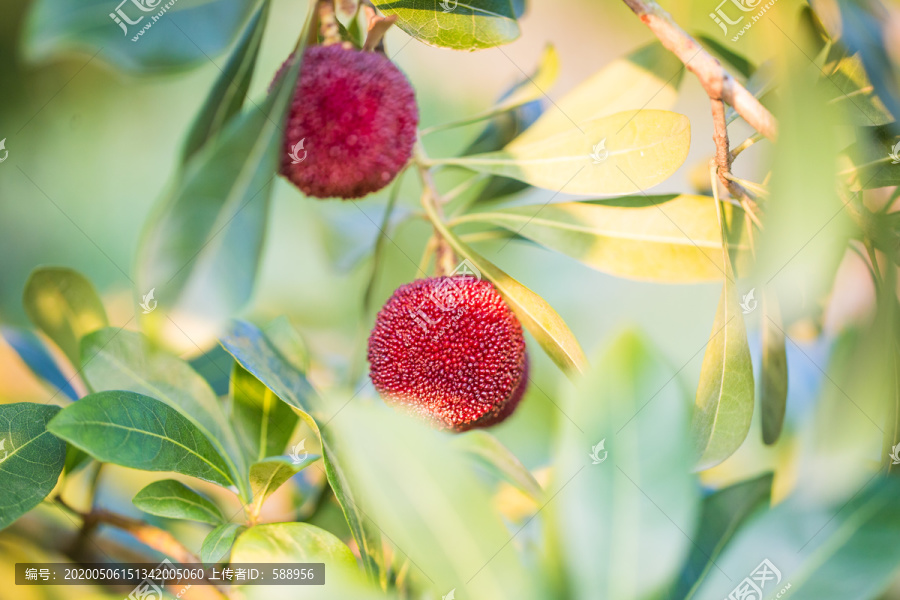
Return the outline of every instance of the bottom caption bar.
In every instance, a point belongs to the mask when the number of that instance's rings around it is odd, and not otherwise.
[[[233,563],[227,566],[205,566],[200,563],[173,563],[167,559],[160,563],[88,563],[75,566],[70,563],[15,563],[15,585],[84,585],[89,584],[165,586],[196,585],[325,585],[325,563]]]

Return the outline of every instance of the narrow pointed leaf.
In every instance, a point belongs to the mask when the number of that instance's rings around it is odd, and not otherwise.
[[[760,399],[762,415],[762,430],[764,443],[773,444],[777,441],[782,429],[786,412],[786,404],[788,389],[788,375],[785,334],[777,299],[774,294],[766,292],[763,296],[762,354]]]
[[[179,413],[162,402],[137,393],[122,391],[106,391],[89,395],[60,412],[48,425],[48,431],[85,451],[97,460],[148,471],[170,471],[200,478],[226,487],[235,485],[225,461],[199,429]]]
[[[37,505],[52,491],[63,468],[66,455],[66,444],[46,430],[46,425],[60,410],[58,406],[29,403],[0,404],[0,494],[0,529],[4,528]]]
[[[75,390],[61,371],[53,357],[46,348],[42,340],[28,330],[2,324],[0,328],[0,334],[3,338],[15,351],[32,373],[57,389],[71,400],[77,400],[78,396]]]
[[[672,112],[657,110],[638,110],[618,113],[579,123],[578,127],[540,137],[526,132],[499,152],[437,160],[436,164],[461,166],[475,171],[513,178],[535,186],[562,193],[579,194],[628,194],[640,192],[661,183],[675,172],[685,161],[690,145],[690,123],[686,116]]]
[[[218,526],[211,531],[204,540],[201,549],[201,560],[206,565],[212,565],[227,561],[229,555],[235,538],[247,528],[245,526],[231,523],[227,523]]]
[[[154,482],[143,488],[132,500],[135,506],[146,513],[167,518],[192,520],[217,525],[221,524],[225,519],[220,510],[210,499],[180,482],[175,480],[168,479]]]
[[[430,45],[460,50],[476,50],[506,44],[516,39],[520,34],[514,2],[509,0],[450,0],[444,4],[451,10],[444,10],[440,2],[433,0],[373,0],[373,4],[387,16],[398,15],[397,25],[407,33],[419,40]]]
[[[308,455],[296,463],[292,459],[284,457],[271,457],[251,465],[249,478],[253,497],[252,509],[256,515],[267,498],[292,477],[321,457],[317,455]]]
[[[512,452],[495,437],[484,431],[474,430],[459,436],[455,439],[457,446],[477,459],[495,473],[537,502],[541,504],[544,500],[544,493],[540,485],[531,473]]]
[[[709,342],[703,360],[695,402],[695,410],[691,427],[691,436],[695,444],[698,470],[708,469],[722,462],[734,453],[745,439],[750,427],[754,402],[754,377],[745,327],[731,268],[728,262],[726,280],[723,287]]]
[[[542,245],[570,256],[593,268],[616,276],[647,281],[671,283],[687,283],[720,280],[724,271],[721,237],[713,197],[692,195],[667,195],[572,202],[516,207],[490,212],[468,214],[458,222],[486,222],[499,226]],[[732,250],[747,250],[743,246]]]
[[[217,133],[242,107],[253,75],[260,44],[269,10],[269,0],[263,0],[247,24],[224,69],[218,77],[193,123],[187,137],[182,154],[183,163]]]
[[[299,419],[289,405],[281,400],[257,378],[239,365],[234,365],[231,381],[231,391],[233,420],[249,461],[254,462],[283,453]]]
[[[31,321],[61,349],[76,368],[81,366],[79,345],[82,337],[108,324],[107,317],[101,301],[90,282],[80,274],[71,269],[59,267],[47,267],[34,270],[26,283],[23,298],[25,311]]]

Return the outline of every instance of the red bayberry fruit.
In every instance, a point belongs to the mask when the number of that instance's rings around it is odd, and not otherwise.
[[[467,275],[416,280],[397,289],[379,313],[368,343],[370,376],[376,389],[389,404],[399,406],[430,421],[437,427],[460,431],[497,424],[510,416],[526,391],[528,379],[528,360],[521,324],[491,283]]]
[[[310,47],[305,51],[299,79],[287,120],[280,171],[306,195],[322,198],[359,198],[385,187],[409,160],[416,138],[418,112],[413,88],[400,70],[382,54],[346,49],[339,45]]]

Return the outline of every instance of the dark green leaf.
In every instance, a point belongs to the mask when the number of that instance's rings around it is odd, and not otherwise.
[[[265,458],[282,454],[298,421],[298,417],[288,405],[280,399],[258,379],[239,365],[235,363],[231,381],[231,391],[233,418],[234,425],[239,434],[249,460],[255,462]]]
[[[742,75],[747,78],[751,77],[756,68],[752,62],[742,55],[712,38],[702,34],[697,37],[702,43],[710,48],[714,54],[723,59],[738,71]]]
[[[0,404],[0,494],[0,529],[4,528],[41,502],[54,488],[65,461],[66,445],[46,430],[47,423],[61,410],[57,406],[28,403]]]
[[[107,328],[90,335],[83,340],[82,351],[85,364],[84,372],[86,380],[94,391],[126,390],[159,400],[178,412],[201,431],[228,463],[234,480],[241,483],[247,472],[247,464],[234,433],[215,394],[204,379],[182,360],[153,345],[142,334],[121,329]]]
[[[159,13],[165,4],[162,0],[146,0],[140,3],[148,9],[139,8],[136,2],[111,2],[103,0],[38,0],[30,5],[23,36],[26,56],[31,60],[46,61],[77,50],[91,54],[99,53],[100,58],[123,70],[138,74],[167,71],[206,64],[210,56],[215,56],[228,47],[255,5],[255,0],[178,0],[160,17]],[[120,11],[135,25],[127,24],[124,18],[117,15],[126,28],[117,24],[110,15]],[[150,23],[155,15],[160,19],[133,42],[139,31]]]
[[[137,270],[138,289],[155,290],[159,306],[144,317],[144,328],[155,338],[185,336],[200,346],[216,337],[219,329],[250,297],[255,281],[265,233],[271,189],[278,171],[283,137],[284,116],[293,95],[301,61],[296,58],[263,103],[248,109],[233,118],[220,133],[191,158],[162,202],[162,208],[149,223],[140,246]],[[177,316],[178,328],[174,327],[170,314]],[[302,56],[302,46],[294,56]]]
[[[43,267],[32,272],[25,286],[23,300],[25,311],[31,321],[53,341],[66,355],[76,368],[81,367],[79,347],[81,338],[94,330],[107,326],[108,322],[103,305],[89,281],[72,269],[57,267]]]
[[[269,0],[263,0],[248,22],[224,69],[218,77],[193,123],[187,137],[182,154],[182,162],[185,162],[211,138],[218,133],[233,116],[239,113],[244,101],[253,75],[259,49],[269,10]]]
[[[716,569],[715,562],[722,551],[745,521],[765,502],[769,501],[773,479],[773,474],[766,474],[751,480],[742,482],[717,491],[704,499],[699,520],[699,528],[692,538],[694,543],[689,557],[673,592],[670,597],[687,599],[692,597],[693,592],[710,570]]]
[[[373,0],[374,5],[387,16],[397,14],[399,27],[412,36],[430,45],[460,50],[474,50],[492,47],[508,43],[519,37],[520,32],[513,0],[450,0],[446,4],[452,10],[444,10],[437,0]]]
[[[27,330],[2,324],[0,328],[0,334],[5,340],[16,352],[32,373],[60,391],[71,400],[77,400],[78,396],[73,387],[60,370],[55,361],[44,345],[40,338]]]
[[[132,392],[108,391],[89,395],[60,412],[48,425],[48,431],[86,451],[97,460],[148,471],[170,471],[196,477],[228,487],[235,485],[224,460],[205,436],[189,421],[179,413],[158,400]]]
[[[154,482],[145,487],[131,500],[135,506],[146,513],[167,518],[192,520],[217,525],[222,523],[225,519],[220,510],[210,499],[178,481],[169,479]]]
[[[222,562],[227,562],[230,554],[232,545],[236,537],[246,529],[245,526],[231,523],[227,523],[218,526],[211,531],[204,540],[201,549],[201,560],[206,565],[213,565]]]
[[[762,386],[760,392],[760,397],[762,416],[762,430],[764,443],[773,444],[777,441],[782,429],[785,417],[788,388],[788,375],[785,334],[777,299],[772,293],[763,292],[762,361],[760,372]]]

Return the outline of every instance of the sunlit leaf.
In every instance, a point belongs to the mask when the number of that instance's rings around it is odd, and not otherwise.
[[[457,446],[476,458],[489,469],[539,503],[544,501],[544,492],[539,484],[528,470],[515,455],[496,438],[485,431],[473,430],[457,437],[455,441]]]
[[[258,514],[265,500],[283,484],[295,475],[321,457],[316,455],[307,455],[297,462],[285,457],[271,457],[251,465],[249,478],[253,497],[253,503],[251,507],[252,514]]]
[[[200,478],[226,487],[235,485],[224,460],[211,443],[190,421],[164,403],[149,397],[127,391],[106,391],[89,395],[61,411],[47,426],[50,432],[85,451],[98,460],[132,468],[150,471],[170,471]]]
[[[568,418],[560,418],[555,440],[554,477],[546,492],[554,498],[548,507],[552,542],[550,556],[564,576],[565,597],[580,600],[604,598],[664,598],[689,549],[699,507],[699,493],[696,477],[689,470],[691,447],[687,434],[689,401],[685,390],[673,375],[674,370],[644,339],[630,331],[617,336],[592,364],[596,366],[561,399],[560,406]]]
[[[841,106],[851,122],[863,126],[873,126],[884,125],[895,120],[875,93],[858,56],[851,56],[843,58],[833,65],[826,66],[830,74],[826,80],[819,84],[824,87],[824,93],[832,92],[833,97],[831,103]]]
[[[135,506],[146,513],[167,518],[192,520],[217,525],[222,523],[225,519],[220,510],[210,499],[180,482],[175,480],[168,479],[154,482],[143,488],[132,500]]]
[[[432,213],[432,221],[455,251],[470,262],[485,277],[490,280],[515,313],[525,329],[530,332],[555,363],[570,376],[583,371],[586,365],[586,359],[577,339],[562,319],[544,299],[517,281],[465,244]]]
[[[445,4],[452,10],[444,10],[439,2],[432,0],[373,0],[373,4],[387,16],[397,15],[399,27],[412,36],[430,45],[461,50],[474,50],[506,44],[516,39],[520,34],[514,0],[452,0]]]
[[[121,69],[138,74],[175,70],[204,64],[228,47],[257,2],[250,0],[179,0],[169,5],[161,0],[146,0],[140,3],[94,0],[39,0],[30,5],[24,32],[25,51],[28,59],[44,61],[76,51],[99,54],[99,58]],[[114,13],[123,25],[118,24],[110,15]],[[149,26],[144,33],[138,37],[138,32]],[[151,21],[158,16],[159,22]]]
[[[733,454],[745,439],[749,430],[754,406],[754,381],[752,365],[743,317],[730,263],[728,261],[725,279],[710,338],[704,355],[695,402],[695,408],[691,429],[691,437],[695,445],[698,470],[704,470],[719,464]]]
[[[82,345],[85,378],[93,391],[127,390],[161,401],[190,421],[217,449],[231,467],[236,482],[247,473],[247,465],[234,432],[217,397],[204,379],[182,360],[155,346],[142,334],[122,329],[105,328],[84,338]]]
[[[82,337],[100,328],[107,326],[108,322],[103,305],[89,281],[72,269],[57,267],[45,267],[34,270],[26,283],[23,298],[25,311],[31,321],[61,349],[75,367],[81,367],[79,345]]]
[[[27,330],[7,325],[0,325],[0,335],[15,351],[32,373],[60,391],[71,400],[77,400],[78,396],[73,387],[60,370],[51,354],[49,353],[41,339]]]
[[[227,523],[218,526],[211,531],[204,540],[201,549],[201,560],[206,565],[212,565],[226,560],[230,554],[231,548],[234,541],[237,536],[247,528],[245,526],[231,523]]]
[[[624,112],[579,123],[578,127],[541,137],[529,134],[529,129],[501,151],[479,155],[435,160],[436,164],[455,165],[478,171],[520,180],[534,186],[570,194],[623,194],[636,193],[661,183],[683,164],[690,146],[690,123],[685,115],[659,110],[638,110]]]
[[[762,305],[763,311],[762,338],[762,362],[760,371],[761,381],[760,400],[761,404],[763,440],[767,444],[773,444],[777,441],[782,429],[785,417],[788,388],[788,373],[786,351],[786,341],[777,298],[772,294],[764,292]]]
[[[246,26],[225,67],[221,72],[194,121],[187,136],[182,153],[182,163],[200,149],[202,145],[219,132],[228,121],[241,110],[253,75],[259,49],[269,10],[269,0],[262,0]]]
[[[231,391],[233,419],[234,425],[246,450],[247,458],[254,462],[268,457],[282,454],[298,422],[298,418],[289,405],[277,398],[274,393],[255,377],[239,365],[235,364],[231,380]]]
[[[41,502],[55,486],[65,461],[66,444],[46,430],[47,423],[61,410],[57,406],[31,403],[0,404],[0,476],[0,529],[4,528]]]
[[[673,592],[672,597],[688,599],[710,571],[717,569],[716,560],[741,526],[770,499],[773,477],[771,473],[759,477],[738,483],[715,492],[704,499],[699,520],[699,529],[691,535],[694,543],[689,557]]]
[[[505,228],[518,235],[573,257],[591,267],[617,276],[656,282],[685,283],[720,280],[724,271],[721,236],[713,197],[690,195],[670,195],[559,203],[516,207],[490,212],[469,214],[456,222],[486,222]]]

